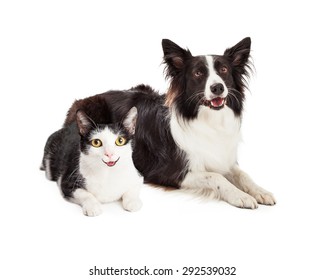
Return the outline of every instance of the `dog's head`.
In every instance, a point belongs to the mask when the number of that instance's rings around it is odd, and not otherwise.
[[[249,58],[251,41],[250,38],[245,38],[234,46],[225,50],[223,55],[192,56],[190,51],[180,47],[168,39],[162,39],[162,45],[164,53],[164,58],[166,77],[171,79],[170,83],[170,87],[167,93],[166,103],[168,106],[175,105],[183,116],[188,118],[192,118],[196,116],[200,106],[206,106],[213,110],[220,110],[226,106],[230,107],[236,115],[240,115],[243,107],[245,84],[245,79],[248,75],[249,65]]]

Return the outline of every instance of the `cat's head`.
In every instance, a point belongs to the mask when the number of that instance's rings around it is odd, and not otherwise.
[[[133,106],[124,119],[122,123],[104,124],[97,124],[82,111],[80,109],[77,113],[77,118],[76,118],[79,131],[81,138],[80,143],[81,153],[88,157],[91,164],[95,166],[104,165],[111,167],[115,166],[120,160],[131,159],[131,154],[132,150],[129,142],[132,138],[135,132],[135,128],[137,116],[137,109]]]

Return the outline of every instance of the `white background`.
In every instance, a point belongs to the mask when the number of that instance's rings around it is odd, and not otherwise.
[[[140,268],[146,265],[151,268],[171,268],[180,270],[177,276],[147,277],[143,279],[218,279],[205,276],[188,277],[180,276],[183,266],[236,266],[238,275],[219,279],[324,279],[324,155],[324,72],[325,67],[324,16],[321,1],[272,1],[265,3],[254,1],[80,1],[0,1],[0,16],[1,162],[1,264],[0,279],[141,279],[141,277],[109,277],[89,276],[89,269],[94,267]],[[164,93],[168,85],[163,76],[161,38],[168,38],[191,50],[192,54],[220,54],[246,36],[252,37],[252,56],[256,70],[250,82],[243,125],[243,142],[240,148],[239,163],[260,185],[274,193],[279,203],[273,207],[261,206],[256,210],[237,209],[223,202],[212,201],[206,202],[183,193],[167,192],[145,186],[141,194],[144,205],[141,211],[134,213],[123,211],[119,203],[107,204],[101,216],[94,218],[84,217],[80,207],[63,200],[55,183],[47,181],[39,168],[46,139],[53,132],[61,127],[67,110],[74,100],[113,89],[126,89],[140,83],[149,84]]]

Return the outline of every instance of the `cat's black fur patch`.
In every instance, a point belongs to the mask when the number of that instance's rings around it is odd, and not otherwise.
[[[138,113],[133,144],[133,161],[135,166],[144,177],[144,182],[165,186],[178,187],[187,172],[187,162],[184,152],[179,149],[174,140],[171,134],[169,122],[170,118],[169,108],[164,106],[165,100],[165,95],[161,95],[150,87],[143,84],[125,91],[111,91],[77,101],[73,104],[69,111],[65,123],[65,127],[75,121],[76,112],[80,109],[87,113],[95,122],[106,122],[110,119],[115,122],[120,122],[127,112],[134,106],[138,109]]]
[[[91,119],[92,124],[84,134],[80,134],[80,129],[75,121],[52,134],[48,139],[44,149],[44,156],[42,162],[42,169],[45,169],[47,173],[48,179],[58,182],[64,197],[68,198],[72,196],[73,191],[79,188],[84,188],[85,184],[84,178],[79,170],[79,161],[81,152],[87,154],[90,147],[90,137],[93,130],[101,131],[107,126],[113,133],[123,135],[128,142],[131,138],[131,137],[127,131],[122,125],[121,123],[107,124],[98,124]],[[106,119],[109,123],[109,119]]]

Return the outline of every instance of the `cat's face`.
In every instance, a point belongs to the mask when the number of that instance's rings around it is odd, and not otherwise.
[[[137,115],[137,110],[134,106],[128,113],[122,124],[107,124],[103,125],[94,123],[84,112],[80,111],[77,112],[77,123],[81,137],[80,145],[81,151],[89,160],[89,165],[98,166],[100,162],[103,166],[112,167],[120,163],[118,161],[128,162],[131,158],[132,150],[129,142],[135,132],[135,128]]]
[[[82,152],[88,157],[90,161],[99,161],[108,167],[112,167],[119,163],[120,159],[122,161],[129,160],[131,156],[131,149],[129,141],[129,136],[124,132],[113,128],[109,126],[105,126],[104,128],[98,128],[92,131],[91,132],[86,139],[83,139]]]

